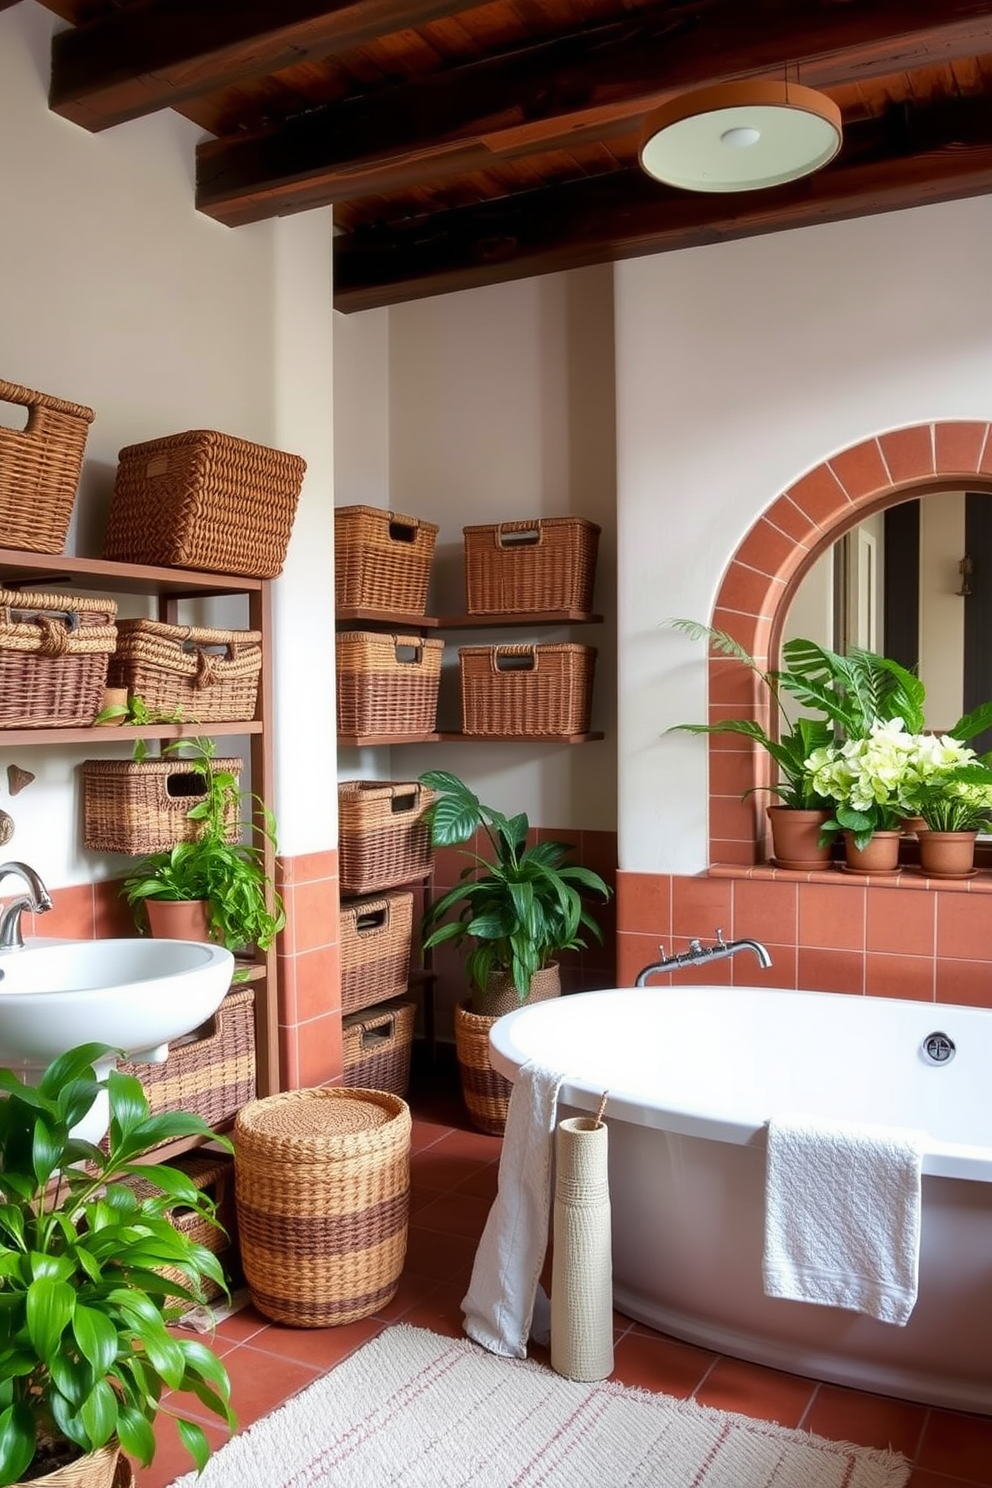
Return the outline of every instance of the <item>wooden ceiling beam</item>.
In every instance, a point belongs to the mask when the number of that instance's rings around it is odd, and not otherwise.
[[[375,308],[442,293],[634,257],[983,194],[992,191],[992,104],[984,98],[868,121],[850,130],[841,156],[828,168],[787,186],[732,195],[680,192],[660,186],[637,169],[533,191],[498,201],[430,216],[390,229],[360,230],[335,239],[335,309],[346,312]]]
[[[54,112],[94,132],[166,108],[219,88],[367,43],[381,36],[471,9],[480,0],[237,0],[152,0],[53,36],[49,106]]]
[[[901,0],[872,0],[858,6],[814,7],[797,12],[794,0],[770,0],[742,7],[739,0],[716,0],[701,7],[666,4],[360,97],[321,107],[260,135],[203,142],[197,149],[197,208],[232,226],[369,195],[379,195],[487,169],[502,159],[601,141],[627,132],[643,113],[684,88],[735,78],[766,75],[786,60],[805,84],[823,89],[990,49],[988,0],[917,0],[911,9]]]

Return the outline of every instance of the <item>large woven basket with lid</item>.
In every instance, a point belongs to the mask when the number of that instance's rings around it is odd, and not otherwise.
[[[389,1092],[359,1088],[320,1088],[285,1092],[250,1103],[239,1112],[234,1128],[236,1208],[244,1274],[254,1305],[270,1319],[299,1327],[323,1327],[350,1323],[378,1311],[395,1295],[406,1252],[409,1200],[410,1111],[403,1099]]]

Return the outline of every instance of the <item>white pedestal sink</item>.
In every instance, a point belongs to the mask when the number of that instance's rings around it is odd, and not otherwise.
[[[62,1052],[88,1042],[102,1042],[120,1050],[125,1058],[159,1063],[167,1057],[169,1042],[197,1029],[217,1009],[230,985],[235,963],[231,952],[219,946],[195,941],[124,939],[73,941],[37,938],[28,940],[22,948],[0,953],[0,1066],[11,1068],[27,1084]],[[113,1059],[99,1062],[101,1074],[114,1063]],[[91,1140],[99,1140],[88,1131],[79,1133]]]

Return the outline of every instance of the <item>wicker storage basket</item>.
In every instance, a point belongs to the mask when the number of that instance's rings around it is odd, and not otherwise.
[[[88,727],[102,707],[109,659],[116,643],[116,601],[105,597],[92,598],[0,589],[0,727],[15,728],[50,727]]]
[[[206,798],[206,779],[200,762],[172,757],[139,761],[91,760],[83,762],[83,845],[85,849],[137,855],[167,851],[180,842],[197,840],[201,824],[187,813]],[[232,798],[229,805],[226,840],[233,843],[239,840],[238,801]],[[241,759],[225,758],[211,761],[212,768],[239,776],[244,765]]]
[[[577,644],[543,644],[459,648],[463,732],[468,735],[569,735],[589,732],[596,648]]]
[[[407,989],[412,939],[413,892],[407,891],[379,897],[363,898],[342,905],[339,914],[342,1012],[348,1014],[397,996]],[[354,1083],[376,1085],[376,1081],[357,1081]]]
[[[393,1001],[367,1010],[346,1015],[343,1020],[343,1046],[344,1076],[349,1084],[388,1091],[405,1097],[409,1083],[416,1003],[407,1001]]]
[[[199,1115],[214,1128],[228,1124],[242,1106],[256,1098],[254,991],[249,987],[229,992],[214,1015],[185,1041],[172,1041],[166,1062],[156,1065],[144,1063],[122,1064],[120,1068],[140,1079],[152,1114],[177,1110]]]
[[[341,735],[420,735],[432,733],[436,724],[443,640],[404,635],[356,631],[339,633],[336,645],[337,723]]]
[[[362,608],[393,614],[421,615],[425,613],[431,565],[438,526],[417,518],[363,505],[338,507],[335,511],[335,600],[337,609]]]
[[[210,1152],[193,1152],[169,1159],[169,1166],[183,1171],[198,1189],[209,1192],[216,1206],[216,1216],[222,1228],[209,1223],[195,1212],[181,1206],[169,1210],[167,1216],[177,1231],[216,1254],[221,1259],[230,1282],[240,1269],[237,1258],[233,1159],[226,1154]],[[140,1198],[152,1195],[158,1191],[138,1175],[124,1180]],[[223,1295],[222,1289],[206,1278],[203,1283],[204,1299],[209,1301]],[[161,1267],[161,1274],[188,1286],[185,1273],[178,1267]]]
[[[470,1012],[464,1005],[457,1005],[454,1014],[455,1042],[462,1096],[472,1124],[477,1130],[490,1135],[503,1136],[512,1087],[512,1083],[491,1067],[489,1055],[489,1032],[496,1018]]]
[[[359,895],[372,893],[427,877],[433,868],[433,850],[425,814],[437,795],[416,783],[359,780],[340,782],[338,788],[339,831],[339,879],[341,893]]]
[[[215,431],[192,430],[121,449],[104,545],[106,559],[266,578],[282,572],[306,466],[303,458]]]
[[[23,430],[0,428],[0,530],[4,547],[55,554],[63,551],[71,517],[89,426],[95,417],[92,409],[0,380],[0,400],[29,408],[28,422]]]
[[[464,527],[466,607],[469,614],[532,613],[567,610],[589,613],[592,609],[600,526],[579,517],[559,517]]]
[[[262,662],[261,632],[182,626],[175,626],[145,619],[119,621],[116,651],[108,666],[108,686],[126,688],[130,695],[139,695],[152,713],[171,716],[178,712],[183,720],[198,723],[254,720]]]
[[[244,1273],[255,1307],[273,1320],[307,1328],[348,1324],[380,1310],[395,1295],[406,1252],[409,1200],[410,1111],[403,1100],[389,1092],[356,1088],[319,1088],[286,1092],[251,1103],[238,1113],[234,1133],[237,1213]]]

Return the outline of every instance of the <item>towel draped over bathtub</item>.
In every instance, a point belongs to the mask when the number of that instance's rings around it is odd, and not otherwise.
[[[539,1282],[548,1242],[554,1138],[558,1096],[565,1076],[527,1061],[521,1068],[510,1097],[499,1168],[498,1190],[476,1252],[468,1291],[462,1303],[463,1329],[468,1336],[493,1353],[515,1358],[526,1358],[528,1337],[545,1343],[550,1335],[550,1303]]]
[[[891,1324],[905,1325],[916,1303],[919,1263],[922,1155],[925,1133],[916,1130],[842,1121],[827,1122],[802,1114],[784,1114],[768,1121],[763,1278],[766,1295],[852,1309]]]

